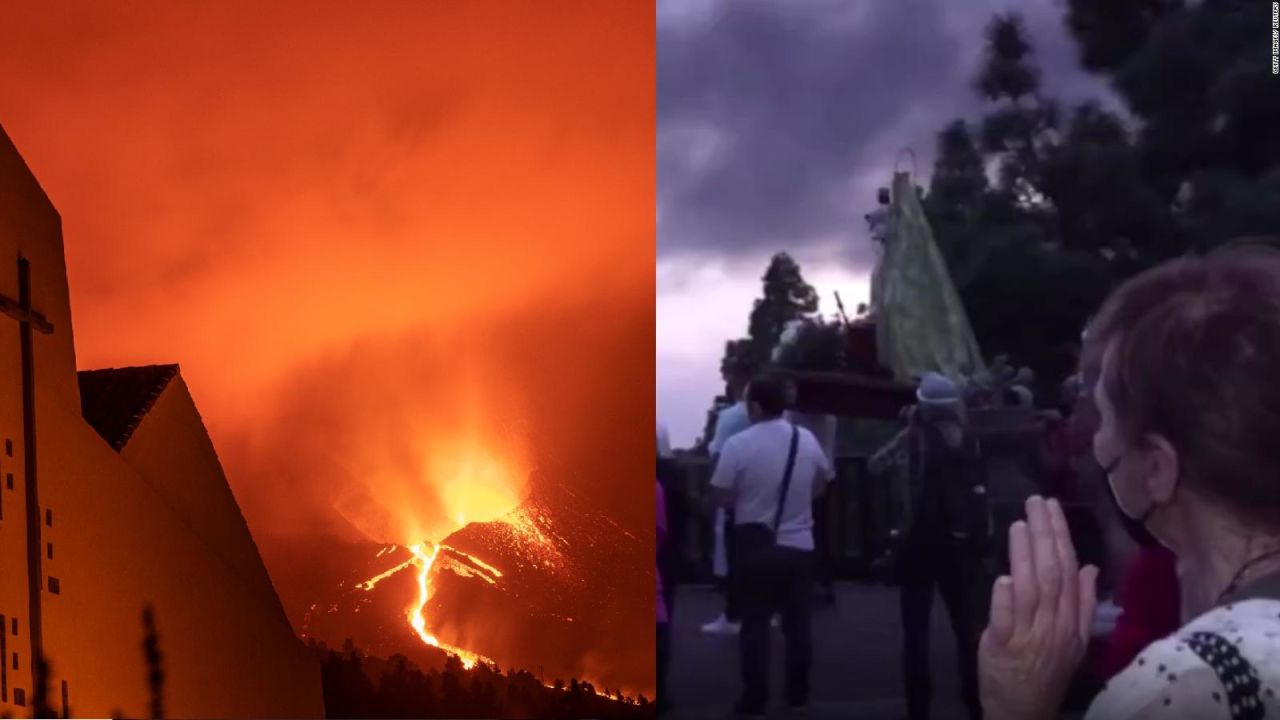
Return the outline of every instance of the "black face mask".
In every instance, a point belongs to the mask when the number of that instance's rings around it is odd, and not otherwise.
[[[1129,516],[1121,507],[1114,489],[1114,485],[1110,478],[1111,473],[1116,469],[1124,456],[1121,456],[1104,468],[1104,482],[1107,488],[1110,502],[1121,521],[1123,528],[1133,541],[1140,547],[1152,547],[1159,544],[1158,540],[1146,529],[1145,524],[1156,508],[1154,502],[1150,508],[1139,517]]]

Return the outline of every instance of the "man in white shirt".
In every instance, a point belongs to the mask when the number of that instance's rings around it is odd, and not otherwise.
[[[782,383],[766,378],[752,381],[746,392],[746,405],[753,426],[726,441],[711,482],[718,503],[734,510],[735,534],[746,525],[763,524],[775,533],[776,550],[761,558],[740,555],[736,572],[742,603],[741,660],[744,689],[736,710],[745,715],[763,715],[768,693],[769,623],[774,612],[780,612],[787,645],[787,702],[794,708],[807,706],[811,650],[811,621],[814,551],[812,499],[824,492],[834,473],[813,433],[788,423],[783,417],[786,395]],[[780,497],[791,451],[793,432],[796,445],[786,497]],[[783,502],[781,514],[775,527],[780,498]]]

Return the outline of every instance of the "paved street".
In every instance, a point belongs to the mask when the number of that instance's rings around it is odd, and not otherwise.
[[[817,607],[814,618],[814,660],[812,705],[808,717],[889,720],[906,715],[901,680],[901,638],[897,590],[883,586],[839,583],[835,607]],[[725,718],[739,690],[736,639],[703,635],[698,627],[716,615],[722,606],[721,597],[713,588],[702,586],[681,586],[676,602],[670,686],[675,708],[669,718]],[[934,608],[932,655],[935,674],[934,717],[940,720],[965,717],[959,703],[952,637],[939,599]],[[782,635],[775,630],[771,671],[775,678],[772,695],[775,707],[770,717],[788,717],[781,707],[782,673]]]
[[[897,588],[857,583],[838,583],[836,606],[816,606],[814,618],[814,657],[812,703],[806,718],[853,720],[897,720],[907,715],[901,678],[901,635]],[[675,710],[664,717],[676,720],[726,718],[739,691],[737,638],[702,635],[698,627],[718,614],[723,606],[721,595],[709,586],[681,585],[677,594],[670,685]],[[960,703],[953,638],[940,598],[935,596],[932,624],[933,720],[968,720]],[[774,630],[770,718],[789,718],[781,700],[783,659],[782,632]],[[1082,717],[1080,710],[1061,714],[1063,720]]]

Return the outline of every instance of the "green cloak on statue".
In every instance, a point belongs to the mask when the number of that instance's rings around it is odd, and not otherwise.
[[[907,172],[895,172],[892,195],[884,236],[884,253],[872,277],[872,308],[875,314],[876,342],[879,363],[892,372],[897,381],[914,383],[927,371],[940,372],[954,379],[969,377],[985,369],[981,353],[963,305],[953,284],[944,259],[936,246],[917,193]]]

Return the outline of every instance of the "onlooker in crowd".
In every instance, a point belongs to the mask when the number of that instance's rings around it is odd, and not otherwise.
[[[987,517],[985,490],[972,439],[966,431],[964,407],[958,387],[941,374],[926,373],[917,391],[918,408],[910,420],[907,435],[908,466],[914,509],[911,525],[906,533],[901,560],[901,610],[904,638],[904,670],[909,718],[917,720],[929,717],[931,695],[929,642],[931,610],[935,588],[940,591],[955,635],[962,694],[970,717],[981,718],[977,687],[976,656],[985,591],[983,558],[986,547]]]
[[[741,610],[738,584],[735,577],[735,552],[731,530],[734,524],[732,509],[716,507],[714,529],[713,568],[718,576],[722,577],[725,596],[725,607],[721,614],[701,627],[703,633],[720,635],[736,635],[740,630]],[[728,393],[732,404],[718,413],[714,435],[709,447],[713,465],[717,465],[724,446],[730,438],[747,429],[751,423],[743,396],[747,379],[739,373],[729,376]]]
[[[1177,556],[1183,627],[1147,648],[1096,697],[1086,717],[1092,720],[1129,720],[1137,718],[1259,718],[1280,713],[1280,653],[1276,650],[1280,629],[1280,459],[1280,311],[1280,255],[1259,249],[1238,250],[1170,261],[1129,280],[1110,297],[1089,330],[1081,365],[1098,369],[1094,396],[1101,420],[1092,445],[1122,512]],[[1095,601],[1096,568],[1080,568],[1058,503],[1034,498],[1027,502],[1027,520],[1010,527],[1010,576],[995,582],[989,627],[982,640],[982,705],[992,718],[1053,718],[1087,643]]]
[[[810,618],[812,609],[813,563],[812,498],[823,492],[833,473],[814,435],[783,420],[785,389],[775,380],[764,378],[752,381],[745,394],[752,426],[725,443],[711,483],[719,504],[733,508],[736,561],[742,590],[743,616],[740,640],[743,693],[735,709],[740,715],[763,715],[768,697],[769,621],[775,612],[780,612],[787,647],[786,702],[794,708],[807,707],[812,646]]]

